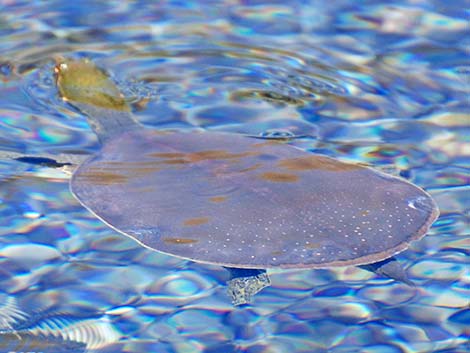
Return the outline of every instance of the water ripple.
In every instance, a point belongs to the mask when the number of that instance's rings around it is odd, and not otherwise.
[[[100,148],[83,115],[58,97],[52,70],[56,56],[87,57],[108,70],[124,93],[140,122],[151,128],[204,129],[270,137],[296,137],[288,142],[299,148],[381,168],[426,188],[440,205],[441,216],[427,236],[397,257],[417,287],[408,287],[354,267],[304,271],[271,271],[272,285],[257,295],[252,306],[233,308],[226,295],[227,272],[218,267],[192,263],[147,250],[103,225],[77,203],[68,191],[68,176],[59,171],[3,159],[0,163],[0,340],[17,351],[18,335],[23,343],[60,350],[73,340],[77,351],[85,346],[94,352],[157,352],[237,353],[242,352],[349,353],[458,352],[468,347],[469,247],[468,110],[469,106],[468,19],[462,1],[412,1],[361,3],[342,1],[329,2],[294,0],[288,2],[188,1],[163,1],[157,5],[146,1],[122,2],[7,2],[0,14],[0,151],[34,154],[68,153],[89,155]]]

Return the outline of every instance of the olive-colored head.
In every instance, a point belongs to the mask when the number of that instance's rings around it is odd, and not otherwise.
[[[72,104],[76,103],[81,104],[86,104],[106,109],[124,111],[129,111],[129,107],[120,91],[105,72],[97,67],[90,61],[86,59],[79,60],[63,59],[59,59],[55,68],[56,81],[61,97]]]

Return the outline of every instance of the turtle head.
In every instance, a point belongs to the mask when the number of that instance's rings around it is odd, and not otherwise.
[[[88,59],[76,60],[60,58],[56,60],[55,72],[56,82],[59,92],[63,100],[66,101],[80,109],[84,105],[89,105],[100,108],[121,111],[129,111],[130,109],[122,94],[115,84],[105,72],[96,66]]]

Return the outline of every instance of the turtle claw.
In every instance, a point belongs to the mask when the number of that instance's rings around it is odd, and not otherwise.
[[[251,303],[253,296],[266,287],[270,286],[271,282],[266,272],[264,272],[257,275],[244,277],[237,277],[232,279],[227,282],[228,287],[227,290],[228,294],[231,299],[234,306],[237,306]]]

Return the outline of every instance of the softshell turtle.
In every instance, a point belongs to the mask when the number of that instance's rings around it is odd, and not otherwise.
[[[118,89],[105,73],[87,60],[64,60],[56,65],[56,81],[61,96],[87,116],[102,145],[100,151],[79,165],[71,178],[71,191],[84,206],[113,229],[134,239],[147,248],[193,261],[224,266],[230,270],[229,292],[235,305],[249,302],[252,295],[270,283],[265,269],[276,268],[326,268],[339,266],[362,265],[393,278],[406,279],[392,260],[392,256],[406,249],[412,241],[422,238],[438,215],[437,206],[430,196],[420,188],[400,178],[388,175],[363,165],[347,163],[321,155],[309,153],[278,140],[267,140],[241,134],[201,131],[163,131],[144,128],[133,119],[129,106]]]

